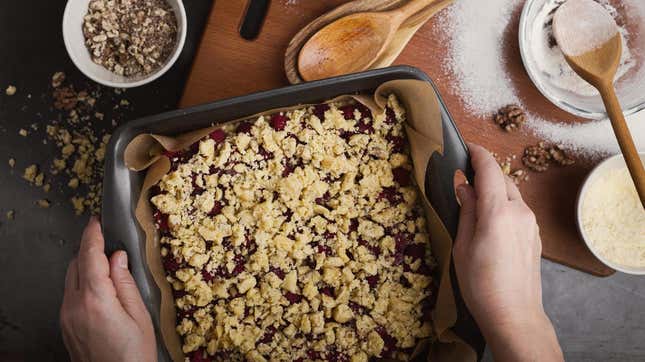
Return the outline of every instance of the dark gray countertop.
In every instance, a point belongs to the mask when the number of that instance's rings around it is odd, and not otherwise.
[[[78,248],[78,239],[88,216],[75,217],[69,202],[70,192],[58,182],[46,196],[41,189],[30,186],[20,176],[25,167],[32,163],[47,164],[55,150],[54,146],[42,144],[42,128],[27,138],[18,136],[18,130],[34,123],[45,125],[53,115],[47,96],[51,74],[64,70],[75,85],[88,82],[74,67],[66,55],[60,30],[64,0],[23,0],[19,1],[0,1],[0,149],[0,360],[64,361],[68,359],[59,332],[58,315],[66,266]],[[567,359],[571,361],[644,361],[645,356],[645,283],[642,278],[619,274],[603,280],[550,262],[543,261],[543,283],[545,307],[554,322]],[[148,86],[126,92],[124,96],[133,106],[122,113],[122,121],[175,108],[202,27],[212,0],[185,0],[189,20],[189,34],[186,47],[178,63],[169,74]],[[54,203],[50,209],[40,209],[33,201],[46,197]],[[9,83],[17,86],[19,92],[13,97],[4,96],[4,90]],[[16,157],[17,169],[11,170],[7,163],[8,157]],[[4,214],[9,210],[16,210],[15,220],[7,221]]]
[[[74,85],[81,89],[92,84],[76,69],[66,54],[61,32],[63,10],[66,2],[61,0],[0,1],[0,260],[0,360],[64,361],[68,359],[59,333],[58,312],[62,298],[63,284],[66,266],[78,248],[78,240],[88,216],[76,217],[69,201],[71,191],[62,185],[62,179],[54,178],[52,190],[46,194],[21,178],[24,168],[33,163],[46,166],[57,151],[54,145],[42,143],[45,125],[61,113],[51,110],[50,89],[51,76],[55,72],[63,70]],[[122,122],[176,108],[195,50],[213,0],[188,0],[185,4],[189,21],[187,42],[181,57],[170,72],[149,85],[129,91],[112,99],[126,98],[132,105],[116,112]],[[32,123],[38,124],[40,129],[23,138],[18,135],[19,128],[30,129]],[[33,203],[40,198],[46,198],[53,203],[50,209],[41,209]],[[15,85],[19,91],[10,98],[3,93],[8,85]],[[108,109],[105,123],[96,122],[95,128],[110,128],[110,113]],[[5,214],[9,210],[15,210],[15,220],[7,220]],[[16,158],[16,167],[12,171],[8,164],[9,157]],[[103,87],[104,95],[114,94],[112,90]]]

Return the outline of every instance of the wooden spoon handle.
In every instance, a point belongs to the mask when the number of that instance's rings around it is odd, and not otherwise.
[[[613,85],[609,84],[599,88],[603,100],[615,134],[638,193],[643,206],[645,209],[645,169],[642,162],[628,128],[622,110],[622,108],[616,95]]]
[[[403,23],[406,19],[420,11],[437,0],[410,0],[409,2],[402,6],[396,9],[391,11],[391,14],[396,21]]]

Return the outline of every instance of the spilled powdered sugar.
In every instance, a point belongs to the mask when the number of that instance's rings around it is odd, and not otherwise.
[[[514,15],[514,11],[525,2],[521,0],[459,0],[453,4],[443,16],[442,23],[447,29],[449,40],[448,55],[449,61],[444,65],[446,69],[456,80],[454,87],[468,112],[482,118],[488,118],[500,108],[509,104],[522,105],[527,111],[527,127],[535,134],[578,154],[593,157],[618,153],[619,149],[608,120],[572,124],[554,120],[545,120],[535,115],[535,110],[528,109],[519,97],[507,70],[508,61],[505,57],[503,46],[505,40],[504,36]],[[645,150],[645,113],[629,117],[628,123],[638,149]],[[645,3],[641,0],[623,0],[632,10],[645,17]]]
[[[540,137],[547,139],[575,153],[593,157],[619,153],[620,149],[615,137],[609,120],[595,121],[590,121],[586,123],[558,123],[542,119],[536,116],[531,116],[527,123],[527,127]],[[641,112],[628,118],[627,123],[630,129],[632,136],[637,147],[641,151],[645,151],[645,112]]]
[[[444,65],[457,79],[456,87],[468,111],[477,115],[489,115],[506,105],[510,103],[520,103],[506,71],[506,64],[502,56],[503,36],[514,9],[521,1],[517,0],[488,0],[484,3],[480,0],[459,0],[454,3],[447,13],[445,21],[449,28],[450,44],[448,52],[451,62]]]

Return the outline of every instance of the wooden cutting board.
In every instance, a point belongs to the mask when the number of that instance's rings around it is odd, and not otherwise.
[[[336,0],[272,0],[264,26],[258,38],[253,41],[243,40],[239,35],[238,30],[246,5],[246,0],[215,1],[190,75],[180,105],[184,107],[288,85],[284,70],[284,52],[293,35],[312,20],[346,1]],[[563,168],[554,168],[544,173],[530,173],[530,180],[520,186],[522,194],[535,213],[540,224],[545,258],[600,276],[612,275],[614,271],[600,263],[587,249],[577,232],[575,222],[575,204],[577,193],[585,177],[593,166],[591,161],[580,160],[576,165]],[[451,86],[453,77],[442,65],[446,62],[446,34],[434,22],[436,17],[420,29],[394,64],[405,64],[418,67],[434,79],[465,140],[483,145],[501,156],[522,154],[525,147],[540,141],[530,134],[519,132],[510,134],[502,131],[489,119],[481,119],[465,112],[462,102]],[[573,120],[572,116],[558,109],[541,96],[524,71],[517,42],[517,32],[520,10],[518,6],[507,35],[506,50],[510,60],[508,65],[512,80],[531,110],[542,110],[538,114],[546,119]]]

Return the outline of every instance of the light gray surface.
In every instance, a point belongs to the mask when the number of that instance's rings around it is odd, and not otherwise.
[[[619,273],[607,278],[598,278],[549,261],[542,260],[543,298],[546,311],[553,323],[567,361],[622,361],[645,361],[645,276],[633,276]],[[486,350],[485,361],[492,361],[490,353]]]

